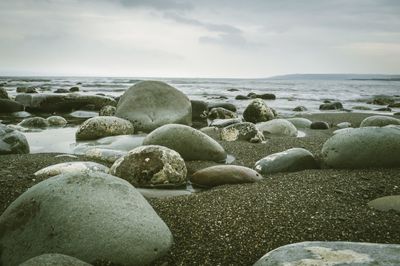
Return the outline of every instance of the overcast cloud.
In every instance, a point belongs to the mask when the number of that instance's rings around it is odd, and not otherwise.
[[[97,76],[158,76],[193,77],[265,77],[278,74],[297,73],[375,73],[400,74],[400,0],[310,0],[306,1],[228,0],[179,1],[165,0],[0,0],[0,75],[64,75]]]

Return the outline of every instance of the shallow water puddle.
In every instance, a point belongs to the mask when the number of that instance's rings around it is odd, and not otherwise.
[[[66,153],[72,153],[72,151],[75,146],[75,133],[78,127],[67,127],[63,128],[51,128],[44,130],[33,132],[22,132],[26,137],[30,147],[30,153],[45,153],[49,152]]]

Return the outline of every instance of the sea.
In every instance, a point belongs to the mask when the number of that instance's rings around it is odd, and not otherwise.
[[[78,85],[81,94],[98,94],[115,97],[122,95],[132,85],[143,80],[157,80],[165,82],[183,92],[192,100],[202,100],[208,102],[227,102],[235,104],[238,108],[238,113],[242,113],[251,100],[235,100],[236,95],[246,95],[251,92],[259,94],[266,93],[276,94],[276,100],[265,100],[266,104],[274,109],[283,116],[295,116],[293,108],[297,106],[305,106],[309,113],[320,112],[319,107],[324,101],[341,101],[346,111],[363,112],[390,115],[396,112],[400,112],[400,108],[393,108],[391,112],[376,110],[384,106],[367,103],[375,97],[380,96],[388,96],[400,101],[400,80],[366,80],[344,79],[283,79],[276,78],[254,79],[198,78],[140,78],[118,77],[0,77],[0,87],[4,87],[12,98],[17,94],[16,87],[35,87],[39,93],[50,93],[58,89],[68,89]],[[68,127],[64,129],[53,129],[31,132],[25,132],[30,143],[34,147],[32,152],[70,152],[72,146],[76,145],[74,135],[76,128]],[[371,109],[369,110],[353,110],[356,105]],[[53,135],[52,141],[54,145],[48,145],[49,140],[48,135]]]

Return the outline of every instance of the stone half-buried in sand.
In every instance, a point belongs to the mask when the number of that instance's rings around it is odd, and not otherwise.
[[[371,266],[379,265],[392,266],[400,265],[400,245],[394,244],[382,244],[355,242],[324,242],[317,241],[313,242],[302,242],[283,246],[269,252],[254,264],[254,266],[271,266],[276,265],[299,266],[297,265],[308,266],[358,265]]]
[[[16,199],[5,211],[0,217],[0,241],[2,245],[2,251],[0,255],[0,264],[5,266],[10,265],[16,265],[41,254],[50,253],[66,254],[91,264],[101,261],[111,262],[115,265],[146,265],[165,254],[173,243],[172,234],[167,226],[143,197],[133,186],[126,181],[111,175],[95,172],[97,173],[65,174],[56,176],[43,181],[32,187]]]
[[[137,131],[149,132],[163,125],[173,123],[191,125],[192,123],[192,108],[191,103],[187,96],[178,90],[165,83],[157,81],[142,81],[129,88],[122,96],[118,103],[115,116],[130,120]]]
[[[315,159],[312,153],[305,149],[301,148],[292,148],[285,151],[277,153],[271,154],[256,162],[254,167],[256,171],[262,174],[262,175],[266,175],[281,172],[292,172],[299,171],[307,169],[312,169],[317,168],[317,164]]]
[[[381,167],[385,168],[400,167],[400,129],[396,128],[386,127],[381,128],[377,127],[366,127],[364,128],[356,128],[333,136],[325,142],[322,148],[322,156],[323,166],[329,168],[346,168],[350,169],[359,168],[364,168]]]
[[[110,174],[117,176],[126,180],[136,187],[174,187],[186,185],[187,179],[186,180],[187,171],[185,163],[181,156],[175,151],[165,147],[156,145],[147,145],[138,147],[130,151],[124,156],[115,161],[110,170]]]
[[[89,264],[73,257],[61,254],[56,254],[52,253],[54,254],[43,254],[39,256],[30,259],[19,265],[20,266],[89,266],[92,264]]]
[[[190,179],[193,184],[206,187],[212,187],[220,185],[231,184],[251,183],[256,182],[262,180],[262,176],[258,173],[252,169],[246,167],[234,165],[216,165],[218,166],[213,166],[202,169],[194,173]]]
[[[159,145],[167,147],[178,152],[183,158],[185,160],[189,161],[194,160],[198,160],[222,162],[226,160],[227,155],[223,147],[216,141],[202,132],[188,126],[175,124],[169,124],[156,129],[148,135],[146,137],[143,142],[144,145]]]

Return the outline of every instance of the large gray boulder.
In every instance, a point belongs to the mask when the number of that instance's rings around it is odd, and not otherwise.
[[[264,175],[272,174],[279,172],[290,172],[301,171],[301,170],[317,168],[317,164],[314,157],[312,153],[305,149],[301,148],[293,148],[282,152],[271,154],[260,160],[256,162],[254,167],[256,171]]]
[[[25,94],[18,94],[15,99],[18,102],[22,104],[26,107],[26,110],[35,112],[36,111],[47,112],[68,111],[75,110],[85,107],[83,106],[91,105],[94,109],[99,110],[104,106],[109,105],[115,106],[117,102],[113,99],[108,97],[96,95],[82,95],[77,93],[61,94],[48,94],[44,93],[36,94]]]
[[[118,103],[115,115],[128,120],[132,122],[136,130],[140,131],[149,132],[163,125],[173,123],[191,125],[192,121],[192,106],[190,101],[186,95],[165,83],[157,81],[142,81],[132,86],[123,94]]]
[[[134,128],[131,122],[127,120],[121,118],[110,116],[97,116],[99,117],[94,117],[87,120],[82,124],[79,127],[76,133],[76,140],[89,140],[98,139],[103,137],[121,135],[128,135],[134,133]]]
[[[253,100],[246,108],[244,111],[243,116],[245,120],[249,122],[256,123],[268,121],[274,118],[275,116],[271,108],[268,107],[262,99],[256,98],[258,99]]]
[[[298,133],[297,128],[290,122],[284,119],[274,119],[269,121],[256,124],[256,127],[264,134],[269,134],[279,136],[287,136],[296,137]]]
[[[89,264],[73,257],[67,256],[68,255],[58,254],[53,253],[51,254],[46,254],[40,255],[30,259],[19,265],[20,266],[89,266],[92,264]]]
[[[0,155],[9,154],[22,154],[29,153],[30,149],[29,150],[29,145],[25,136],[21,133],[16,130],[9,127],[0,123]]]
[[[394,118],[395,117],[383,116],[378,115],[376,116],[371,116],[366,118],[361,122],[360,127],[383,127],[389,125],[400,125],[400,119]]]
[[[208,187],[212,187],[220,185],[231,184],[251,183],[256,182],[262,180],[262,176],[252,169],[246,167],[234,165],[218,165],[205,168],[195,172],[190,179],[192,183],[202,186]]]
[[[140,187],[179,186],[184,185],[187,181],[186,177],[187,171],[185,163],[181,156],[175,151],[165,147],[156,145],[150,145],[138,147],[130,151],[124,156],[115,161],[110,170],[111,174],[124,179],[128,181],[135,186]]]
[[[68,174],[55,176],[37,184],[24,193],[13,202],[0,217],[0,239],[2,250],[0,257],[0,264],[5,266],[10,265],[16,265],[36,256],[47,253],[54,253],[67,254],[83,261],[93,264],[100,261],[107,261],[120,265],[146,265],[165,254],[173,244],[172,235],[169,229],[139,192],[125,180],[107,174],[97,173],[86,173],[82,174]]]
[[[49,125],[50,127],[49,121],[41,117],[31,117],[23,120],[18,124],[19,126],[27,128],[47,128]]]
[[[202,132],[188,126],[173,124],[160,127],[147,135],[143,142],[144,145],[159,145],[167,147],[176,151],[182,156],[184,160],[198,160],[215,161],[219,162],[225,160],[227,156],[226,152],[220,144],[210,137]]]
[[[356,266],[360,265],[367,266],[395,266],[400,265],[400,245],[396,244],[379,244],[371,243],[343,242],[316,241],[312,242],[302,242],[283,246],[269,252],[254,264],[254,266],[296,265],[302,265],[329,266],[338,265]]]
[[[366,127],[364,128],[358,128],[340,133],[333,136],[324,143],[322,150],[322,158],[324,166],[331,168],[361,168],[382,167],[387,168],[400,166],[400,129],[387,127],[380,128],[376,127]]]

